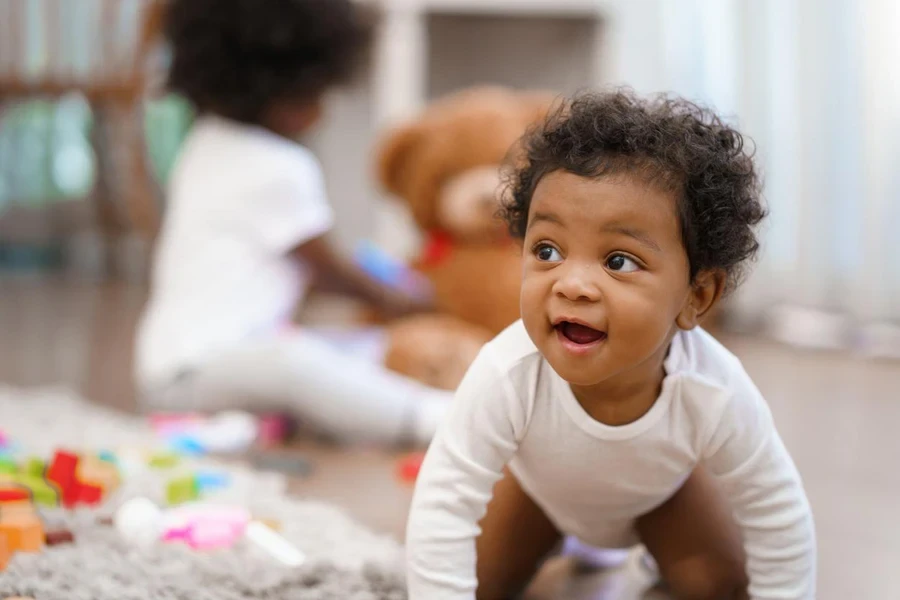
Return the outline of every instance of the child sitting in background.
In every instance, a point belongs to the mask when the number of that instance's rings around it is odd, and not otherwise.
[[[368,28],[350,0],[172,0],[169,5],[165,30],[173,52],[168,85],[193,103],[199,115],[182,148],[170,182],[166,215],[154,258],[150,295],[136,341],[136,376],[144,407],[156,411],[213,411],[234,408],[267,410],[284,409],[330,434],[353,441],[428,443],[450,400],[451,393],[428,388],[343,353],[307,330],[289,330],[290,319],[312,283],[359,297],[396,316],[428,308],[427,298],[381,284],[336,250],[328,236],[334,222],[319,163],[311,153],[294,140],[319,120],[324,92],[348,78],[369,41]]]
[[[813,520],[800,477],[777,432],[767,404],[737,358],[697,326],[726,292],[735,288],[759,245],[752,228],[764,218],[757,176],[741,135],[709,112],[677,98],[645,102],[626,92],[578,96],[527,138],[524,163],[514,175],[506,215],[512,233],[523,241],[522,319],[489,343],[471,366],[427,454],[419,476],[408,527],[408,570],[411,600],[509,599],[521,590],[565,534],[600,548],[627,548],[643,542],[675,598],[814,599],[816,555]]]

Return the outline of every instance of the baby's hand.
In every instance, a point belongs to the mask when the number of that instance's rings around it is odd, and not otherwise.
[[[381,300],[381,309],[391,317],[398,317],[418,313],[430,311],[434,309],[433,293],[429,282],[425,278],[417,277],[404,282],[404,285],[398,287],[386,286],[383,290]]]

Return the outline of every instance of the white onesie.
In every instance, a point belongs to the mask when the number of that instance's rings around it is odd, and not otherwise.
[[[507,463],[523,487],[561,532],[602,548],[625,547],[637,543],[634,520],[669,499],[701,461],[720,482],[745,537],[752,599],[814,598],[816,554],[813,521],[800,477],[774,426],[769,408],[737,358],[701,329],[677,334],[665,362],[666,374],[658,400],[642,418],[623,426],[609,426],[592,419],[578,403],[568,383],[558,376],[534,346],[520,320],[485,347],[462,382],[450,412],[430,448],[419,476],[408,526],[408,574],[411,600],[472,599],[476,588],[475,539],[493,488]]]

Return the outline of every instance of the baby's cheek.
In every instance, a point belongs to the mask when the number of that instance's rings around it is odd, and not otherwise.
[[[640,290],[635,290],[621,295],[609,305],[611,326],[615,335],[628,340],[636,352],[641,353],[649,349],[656,347],[667,334],[674,320],[670,315],[671,310],[666,301]]]

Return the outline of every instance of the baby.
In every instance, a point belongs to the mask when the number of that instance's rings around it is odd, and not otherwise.
[[[662,578],[676,598],[814,598],[816,555],[813,520],[800,477],[775,428],[770,409],[737,358],[698,326],[725,294],[736,287],[759,246],[753,229],[764,217],[759,181],[742,136],[709,111],[677,98],[643,100],[626,91],[576,96],[525,138],[525,155],[513,177],[504,213],[511,232],[523,242],[522,318],[485,346],[467,374],[421,468],[408,525],[408,578],[412,600],[511,598],[525,587],[544,559],[566,535],[601,548],[628,548],[642,543],[655,560]]]

